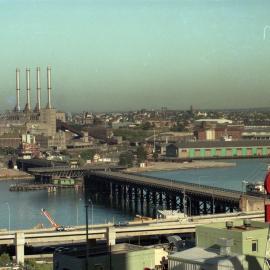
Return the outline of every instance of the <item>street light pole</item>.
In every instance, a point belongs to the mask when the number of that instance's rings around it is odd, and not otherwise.
[[[93,203],[91,199],[89,197],[88,202],[92,203],[91,204],[91,217],[92,231],[93,229]]]
[[[11,220],[10,207],[9,203],[7,201],[6,203],[8,208],[9,218],[9,232],[10,230]]]
[[[87,199],[85,199],[85,203],[86,213],[85,212],[86,218],[86,255],[85,266],[86,270],[88,270],[88,266],[89,264],[88,265],[89,248],[89,241],[88,237],[89,238],[88,217],[88,213],[89,203],[91,203],[91,215],[92,231],[93,229],[93,203],[91,199],[89,198]]]
[[[8,226],[10,232],[11,222],[11,215],[10,206],[8,202],[3,203],[6,204],[8,209]]]
[[[87,201],[85,205],[86,211],[85,215],[86,213],[86,253],[85,266],[86,270],[88,270],[88,256],[89,252],[88,251],[89,247],[88,234],[88,209],[89,205],[87,203]]]
[[[184,195],[183,198],[183,204],[184,208],[183,206],[184,210],[183,208],[184,212],[184,215],[187,215],[186,210],[186,197],[185,190],[184,188],[183,195]]]
[[[242,196],[244,193],[244,187],[245,185],[245,188],[248,183],[248,181],[243,180],[242,183]]]

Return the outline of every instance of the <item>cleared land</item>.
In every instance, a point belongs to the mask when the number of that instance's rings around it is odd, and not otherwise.
[[[17,170],[10,169],[4,168],[0,168],[0,180],[14,180],[12,179],[21,180],[29,180],[33,179],[33,176],[27,173]]]
[[[150,162],[146,164],[146,167],[145,167],[140,168],[136,167],[129,168],[125,171],[130,172],[137,172],[156,171],[160,171],[181,170],[193,169],[210,168],[218,168],[231,167],[236,166],[236,163],[229,162],[215,161],[194,161],[192,162],[181,163],[167,162]]]

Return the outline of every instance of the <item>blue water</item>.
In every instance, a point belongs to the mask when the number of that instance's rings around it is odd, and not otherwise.
[[[10,224],[11,229],[28,228],[32,228],[41,222],[45,227],[50,227],[50,224],[47,220],[41,213],[41,208],[49,209],[48,210],[58,224],[65,225],[78,225],[85,224],[85,210],[84,195],[82,191],[77,192],[73,189],[66,189],[53,193],[49,193],[46,191],[12,192],[9,191],[9,186],[15,182],[13,181],[0,181],[0,229],[8,228],[9,224],[9,212],[8,205],[10,209]],[[93,204],[93,224],[112,222],[121,222],[133,218],[127,214],[122,213],[120,210],[112,209],[106,209],[104,205]],[[91,224],[92,210],[90,205],[89,210],[89,224]]]
[[[270,159],[243,159],[241,160],[226,160],[227,162],[231,162],[236,163],[236,166],[223,168],[208,168],[202,169],[180,170],[173,171],[151,172],[143,173],[147,175],[178,181],[183,181],[200,184],[225,188],[242,191],[242,181],[248,181],[252,182],[260,180],[264,180],[267,169],[268,164],[270,164]]]
[[[0,181],[0,229],[8,228],[9,224],[9,207],[10,209],[10,221],[11,229],[27,228],[31,228],[40,223],[44,224],[47,228],[51,226],[44,216],[42,216],[40,210],[44,208],[48,209],[51,214],[55,219],[57,223],[64,225],[76,225],[85,223],[85,217],[84,196],[81,191],[77,192],[72,189],[67,189],[53,193],[49,193],[46,191],[20,192],[9,192],[9,188],[10,184],[14,184],[14,181]],[[266,172],[267,166],[270,162],[270,159],[253,159],[249,160],[228,160],[228,162],[235,162],[237,166],[226,168],[219,168],[197,169],[159,172],[150,172],[145,174],[178,181],[184,181],[238,190],[242,190],[242,180],[249,181],[263,180]],[[93,223],[120,222],[132,219],[130,215],[122,212],[119,210],[107,208],[101,204],[95,204],[93,208]],[[91,215],[91,206],[89,212],[89,223],[92,224]]]

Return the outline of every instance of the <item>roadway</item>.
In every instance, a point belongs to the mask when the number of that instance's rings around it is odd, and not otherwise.
[[[249,218],[255,220],[264,220],[264,212],[244,213],[238,212],[240,213],[218,214],[214,215],[196,216],[185,219],[177,220],[179,219],[161,219],[149,221],[137,222],[131,222],[126,225],[106,224],[94,225],[93,227],[89,226],[89,239],[93,239],[102,240],[107,239],[107,234],[108,228],[113,229],[116,240],[118,239],[147,236],[163,235],[187,233],[194,233],[196,226],[214,222],[222,222],[230,220]],[[84,242],[86,237],[86,233],[85,226],[76,226],[70,230],[61,232],[51,229],[38,229],[0,232],[0,244],[14,244],[16,232],[23,233],[25,244],[36,246],[45,246],[59,244],[75,243]]]

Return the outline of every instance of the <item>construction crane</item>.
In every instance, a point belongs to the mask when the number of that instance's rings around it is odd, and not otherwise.
[[[53,228],[54,226],[55,230],[60,231],[66,231],[67,229],[67,228],[61,225],[57,224],[46,209],[43,208],[42,207],[41,212],[49,221]]]

